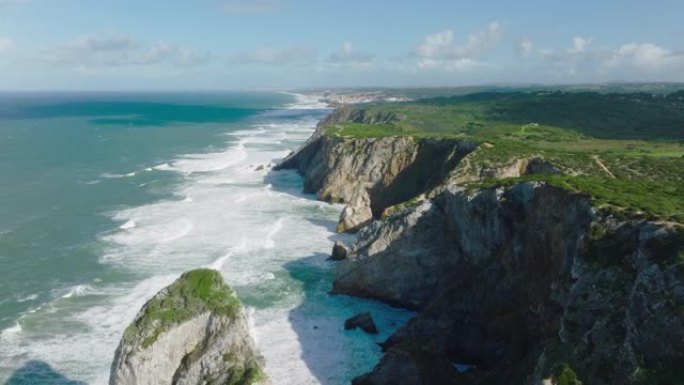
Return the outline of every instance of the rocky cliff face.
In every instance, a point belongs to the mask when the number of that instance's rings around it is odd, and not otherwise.
[[[381,215],[386,208],[413,198],[437,186],[462,158],[476,148],[476,143],[453,140],[419,139],[408,137],[390,137],[374,139],[333,137],[323,134],[326,128],[341,122],[356,122],[365,123],[388,122],[399,118],[393,115],[374,115],[361,110],[343,110],[336,111],[321,122],[311,139],[295,153],[284,160],[276,169],[296,169],[305,177],[304,192],[315,193],[322,200],[347,204],[340,217],[339,231],[356,231]]]
[[[176,281],[153,297],[140,311],[131,325],[127,328],[116,352],[111,371],[110,385],[179,384],[195,385],[206,384],[263,384],[267,382],[262,371],[260,358],[250,337],[246,319],[239,302],[232,291],[223,281],[219,273],[212,270],[202,269],[185,273]]]
[[[526,384],[567,383],[574,378],[590,384],[671,383],[683,374],[684,358],[684,230],[675,225],[622,221],[595,213],[586,197],[541,184],[522,184],[506,190],[484,190],[471,195],[457,189],[448,189],[431,201],[408,208],[362,230],[347,260],[340,263],[332,291],[374,298],[397,305],[421,310],[419,314],[384,343],[387,354],[373,372],[356,379],[355,384],[396,384],[413,375],[418,383]],[[454,369],[454,362],[473,366],[463,374]]]
[[[305,178],[305,191],[316,193],[323,200],[348,203],[340,217],[340,231],[359,230],[358,242],[338,265],[332,292],[372,298],[420,312],[382,345],[386,353],[374,370],[353,380],[355,385],[424,384],[676,384],[684,377],[684,230],[680,224],[621,219],[592,207],[588,197],[541,183],[525,183],[505,189],[486,189],[470,193],[462,187],[466,182],[534,174],[558,174],[565,171],[534,154],[498,160],[492,164],[477,164],[476,143],[397,137],[368,139],[327,136],[326,129],[344,121],[367,123],[384,119],[359,112],[338,110],[321,123],[309,142],[279,166],[297,169]],[[490,150],[494,145],[483,143]]]

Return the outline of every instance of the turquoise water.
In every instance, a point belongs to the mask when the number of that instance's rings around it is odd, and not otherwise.
[[[301,179],[292,172],[270,172],[268,166],[302,143],[327,110],[314,99],[286,93],[240,93],[202,94],[0,94],[0,382],[65,384],[72,380],[96,384],[107,383],[109,364],[122,331],[146,299],[187,269],[208,265],[221,271],[249,308],[255,337],[267,360],[267,371],[282,384],[340,384],[372,366],[380,353],[374,343],[381,339],[343,332],[343,319],[357,310],[375,310],[386,332],[398,326],[409,314],[366,301],[327,296],[332,265],[324,259],[337,235],[333,231],[340,208],[301,195]]]

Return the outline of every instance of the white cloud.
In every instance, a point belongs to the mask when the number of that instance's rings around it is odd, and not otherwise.
[[[137,48],[138,43],[129,37],[118,35],[111,36],[83,36],[57,47],[56,50],[65,53],[87,53],[92,52],[123,51]]]
[[[77,65],[81,67],[140,66],[158,64],[168,64],[176,66],[192,66],[206,63],[210,58],[210,52],[199,52],[191,48],[160,42],[150,45],[143,44],[127,36],[121,35],[109,35],[107,36],[83,36],[74,40],[52,48],[44,52],[46,60],[53,63],[69,65]]]
[[[605,63],[608,67],[623,66],[629,66],[644,70],[650,70],[655,71],[665,69],[671,69],[684,67],[684,53],[675,51],[652,43],[628,43],[611,52]]]
[[[518,51],[520,55],[524,57],[527,57],[531,56],[534,50],[534,43],[528,38],[524,38],[519,42],[518,47]]]
[[[458,69],[470,69],[483,66],[483,62],[475,65],[481,57],[493,49],[500,38],[502,33],[502,25],[498,22],[492,22],[483,29],[468,35],[464,42],[460,43],[456,42],[455,36],[453,30],[447,30],[427,36],[414,48],[412,53],[414,57],[418,58],[419,67],[424,68],[432,68],[441,66],[445,68]]]
[[[250,52],[244,52],[231,55],[228,58],[228,63],[232,65],[239,64],[276,64],[281,65],[306,62],[316,61],[317,57],[316,50],[308,47],[298,47],[276,48],[260,48]]]
[[[240,15],[247,14],[270,13],[278,10],[282,7],[280,1],[270,0],[256,0],[254,1],[231,1],[225,2],[221,5],[221,9],[225,12],[231,14],[236,14]]]
[[[374,56],[373,54],[356,50],[351,42],[347,41],[342,44],[339,51],[330,55],[329,60],[330,63],[345,64],[368,64],[372,63]]]
[[[487,67],[487,65],[474,59],[468,58],[461,58],[459,59],[451,60],[447,61],[439,60],[426,59],[419,61],[418,66],[421,69],[441,69],[449,71],[454,71],[461,72],[470,71]]]
[[[641,43],[633,42],[614,47],[595,47],[592,38],[575,37],[568,48],[562,50],[542,49],[532,50],[531,56],[535,56],[550,70],[561,76],[566,75],[578,78],[597,79],[681,79],[681,73],[684,69],[684,52],[678,51],[649,42]]]
[[[0,37],[0,54],[4,53],[13,49],[14,47],[14,42],[12,39],[4,37]]]
[[[568,53],[571,54],[580,54],[586,52],[588,47],[592,43],[593,39],[589,38],[575,37],[572,42],[572,46],[568,49]]]

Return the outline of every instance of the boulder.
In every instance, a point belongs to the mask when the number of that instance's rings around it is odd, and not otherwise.
[[[352,330],[357,328],[361,328],[365,332],[369,334],[377,334],[378,332],[377,328],[371,315],[369,312],[365,312],[356,315],[346,320],[344,326],[346,330]]]
[[[338,241],[336,241],[333,247],[331,255],[329,259],[334,261],[338,261],[346,259],[347,257],[348,252],[346,248],[342,242]]]

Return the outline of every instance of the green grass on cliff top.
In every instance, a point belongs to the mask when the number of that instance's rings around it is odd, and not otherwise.
[[[392,112],[401,119],[391,123],[370,125],[354,123],[344,123],[328,127],[326,133],[331,136],[373,138],[391,136],[402,136],[462,139],[485,143],[469,159],[474,175],[483,167],[500,167],[517,158],[542,157],[560,168],[565,175],[561,178],[550,178],[551,182],[591,195],[597,203],[649,214],[657,218],[684,222],[684,91],[656,94],[640,93],[552,92],[493,92],[438,98],[413,102],[368,106],[369,112]],[[531,176],[519,179],[550,179],[542,176]]]
[[[152,299],[145,305],[144,310],[126,330],[124,334],[124,340],[130,344],[136,338],[143,337],[142,346],[147,347],[153,344],[164,331],[168,330],[174,325],[179,324],[201,314],[208,312],[233,318],[237,315],[241,305],[233,291],[224,281],[219,272],[208,269],[197,269],[185,273],[173,283]]]

